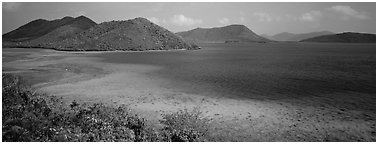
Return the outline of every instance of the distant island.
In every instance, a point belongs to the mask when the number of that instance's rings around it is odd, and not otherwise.
[[[276,34],[271,36],[263,34],[260,36],[267,38],[271,40],[278,41],[299,41],[310,38],[319,36],[326,35],[334,34],[334,33],[327,31],[318,31],[320,32],[315,32],[303,33],[297,34],[286,32]]]
[[[320,36],[307,39],[301,40],[301,42],[325,42],[323,43],[330,42],[349,43],[376,43],[376,35],[374,34],[361,33],[351,32],[345,32],[343,33],[335,34]]]
[[[185,40],[190,41],[196,43],[219,43],[240,42],[270,42],[271,40],[265,38],[258,35],[251,30],[247,27],[243,25],[228,25],[228,26],[212,28],[197,28],[192,30],[181,32],[175,33],[183,37]]]
[[[3,47],[44,48],[49,48],[58,50],[73,51],[101,51],[124,50],[140,51],[145,50],[159,50],[182,49],[192,50],[193,49],[200,49],[197,45],[192,44],[185,41],[179,36],[171,32],[166,29],[155,24],[144,18],[139,18],[123,21],[113,21],[97,24],[90,19],[84,16],[80,16],[76,18],[68,17],[51,21],[40,19],[33,21],[22,26],[17,29],[3,35]]]

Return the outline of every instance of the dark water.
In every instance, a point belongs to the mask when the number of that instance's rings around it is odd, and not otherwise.
[[[152,52],[120,53],[107,53],[95,55],[103,58],[106,62],[119,63],[146,64],[162,66],[164,68],[150,74],[172,80],[170,83],[162,83],[163,86],[173,88],[182,91],[197,94],[204,94],[218,96],[222,96],[239,97],[255,99],[264,98],[269,99],[292,98],[337,93],[350,92],[365,93],[375,97],[375,53],[375,44],[334,44],[300,43],[281,43],[255,44],[206,44],[202,45],[203,50],[188,51]]]
[[[2,62],[8,62],[20,59],[26,59],[28,55],[32,52],[40,52],[46,49],[42,49],[34,48],[36,49],[24,48],[3,48],[2,51]],[[7,53],[10,52],[12,53]]]

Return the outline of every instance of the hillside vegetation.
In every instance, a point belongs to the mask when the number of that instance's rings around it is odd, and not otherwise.
[[[191,30],[183,32],[178,32],[177,34],[183,37],[184,39],[198,43],[214,43],[235,42],[267,42],[271,41],[267,39],[260,36],[256,34],[244,25],[228,25],[230,26],[211,28],[198,28]]]
[[[279,41],[298,41],[302,40],[319,36],[334,34],[334,33],[327,31],[322,31],[318,32],[313,32],[297,34],[285,32],[276,34],[272,36],[264,35],[263,36],[269,39]]]
[[[98,51],[121,50],[158,50],[181,49],[198,49],[199,47],[193,44],[188,43],[177,35],[151,22],[144,18],[139,18],[123,21],[112,21],[99,24],[95,23],[87,17],[82,16],[76,18],[68,17],[58,20],[51,21],[43,20],[37,20],[29,23],[13,31],[3,35],[4,39],[3,43],[3,47],[49,48],[58,50],[75,51]]]
[[[346,32],[344,33],[335,34],[331,35],[327,35],[311,38],[300,41],[303,42],[332,42],[349,43],[375,43],[376,41],[376,35],[374,34],[358,33],[350,32]]]
[[[58,19],[50,21],[43,19],[41,19],[35,20],[24,25],[10,32],[3,35],[3,40],[13,42],[20,42],[32,40],[46,35],[52,32],[57,34],[56,29],[61,29],[58,31],[63,31],[62,34],[65,35],[68,33],[71,33],[80,32],[88,29],[95,25],[96,25],[96,23],[90,19],[84,16],[80,16],[76,18],[70,17],[69,18],[68,16],[61,19]],[[72,31],[64,31],[65,27],[70,27],[68,28]],[[54,38],[60,36],[57,36],[50,34],[49,37]]]
[[[46,46],[56,47],[59,49],[92,50],[157,50],[180,49],[196,49],[197,46],[189,44],[171,32],[159,26],[154,24],[146,19],[142,18],[131,19],[133,20],[123,21],[114,21],[102,23],[92,28],[77,35],[73,38],[68,39]]]

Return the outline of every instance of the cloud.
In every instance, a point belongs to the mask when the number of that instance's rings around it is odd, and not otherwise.
[[[260,12],[257,12],[253,13],[253,15],[254,16],[258,17],[258,21],[262,21],[263,22],[264,21],[269,22],[273,20],[273,19],[269,14]]]
[[[181,14],[179,15],[175,15],[169,20],[174,24],[180,26],[189,26],[199,24],[201,24],[203,21],[199,19],[195,19],[187,17]]]
[[[239,19],[241,23],[247,22],[246,21],[246,17],[245,19],[244,12],[243,11],[239,11],[239,15],[240,15]]]
[[[254,16],[258,18],[258,21],[265,22],[270,22],[287,21],[302,21],[311,22],[319,20],[322,16],[323,18],[323,14],[322,12],[317,10],[313,10],[299,15],[292,15],[288,14],[280,16],[273,16],[267,13],[261,12],[256,12],[252,14]]]
[[[284,18],[287,20],[297,21],[298,19],[298,17],[296,16],[291,15],[287,14],[286,14]]]
[[[334,6],[328,9],[335,12],[341,13],[345,15],[353,18],[362,19],[367,19],[370,17],[364,12],[359,12],[353,9],[349,6],[339,5],[335,5],[337,6]]]
[[[164,8],[166,4],[164,3],[152,3],[155,5],[151,8],[149,9],[153,12],[159,12]]]
[[[265,22],[280,21],[281,19],[281,17],[277,16],[273,16],[267,13],[261,12],[256,12],[252,14],[253,16],[258,17],[258,21]],[[242,20],[241,21],[245,18],[244,17],[240,19]]]
[[[147,19],[156,24],[157,24],[161,21],[157,18],[155,17],[151,17]]]
[[[161,21],[163,24],[167,24],[168,23],[166,19],[164,19]]]
[[[244,16],[242,16],[239,18],[241,23],[244,23],[246,20]]]
[[[219,23],[223,24],[227,24],[231,22],[230,21],[228,18],[223,18],[219,20]]]
[[[299,19],[299,20],[312,22],[318,20],[321,16],[322,18],[322,13],[319,11],[311,11],[306,13],[305,13],[300,16]]]
[[[21,5],[21,3],[15,2],[3,2],[2,5],[3,10],[10,11],[16,11]]]

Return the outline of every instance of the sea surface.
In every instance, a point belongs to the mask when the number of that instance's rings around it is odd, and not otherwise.
[[[298,43],[282,42],[278,43],[265,43],[267,44],[256,43],[201,44],[202,50],[182,51],[128,52],[95,54],[94,56],[103,58],[103,61],[114,63],[123,63],[157,65],[163,68],[148,74],[170,80],[170,83],[161,83],[162,86],[189,93],[213,96],[242,98],[253,99],[272,99],[276,100],[283,99],[293,99],[297,98],[330,96],[334,93],[341,94],[359,93],[367,95],[371,98],[375,99],[376,59],[376,53],[375,44],[353,44],[331,43]]]

